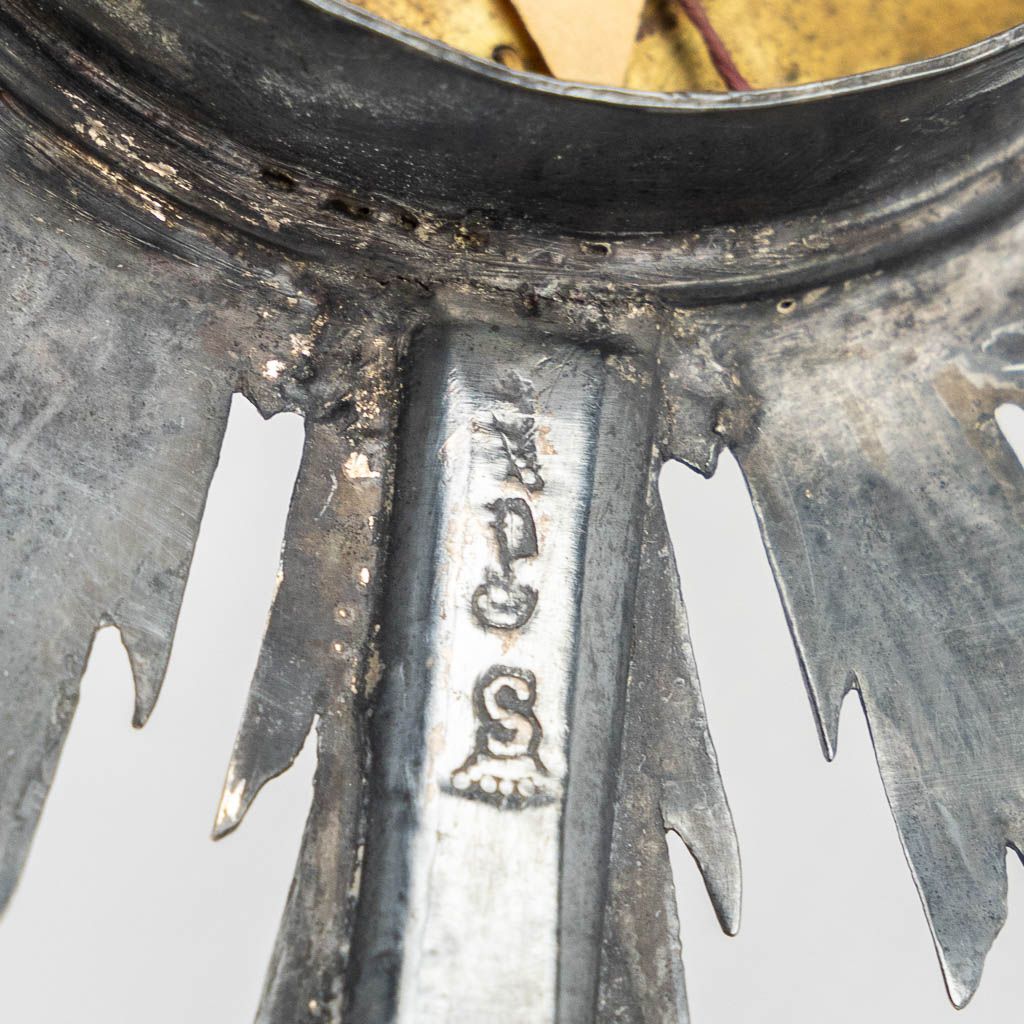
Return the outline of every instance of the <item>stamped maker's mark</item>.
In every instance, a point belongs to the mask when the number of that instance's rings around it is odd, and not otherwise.
[[[521,485],[526,496],[498,497],[486,505],[497,550],[497,565],[484,568],[484,579],[471,596],[471,609],[474,620],[481,629],[509,632],[525,627],[535,613],[539,597],[537,590],[516,578],[516,562],[538,556],[539,544],[533,510],[527,497],[535,497],[545,488],[536,447],[536,427],[533,385],[514,371],[501,380],[497,389],[500,408],[491,410],[483,435],[497,438],[505,465],[505,479]],[[514,809],[550,800],[544,789],[544,777],[548,774],[539,754],[543,731],[535,710],[538,682],[532,670],[495,664],[479,674],[473,692],[473,710],[477,725],[473,749],[463,763],[451,774],[449,792],[486,801],[500,807]]]
[[[527,502],[521,498],[501,498],[486,506],[494,515],[492,524],[498,548],[500,570],[487,569],[484,583],[475,590],[472,600],[472,610],[477,623],[485,628],[508,630],[522,627],[533,615],[538,597],[536,590],[515,580],[514,561],[535,556],[538,552],[538,543],[532,512]]]
[[[468,758],[452,775],[451,783],[454,791],[466,794],[470,792],[503,806],[523,806],[543,795],[543,778],[547,773],[539,754],[543,732],[534,710],[537,691],[534,673],[523,669],[498,665],[490,668],[476,681],[473,697],[474,709],[478,723],[475,746]]]
[[[531,493],[541,492],[544,487],[537,450],[534,390],[532,383],[513,370],[501,379],[498,386],[498,396],[504,408],[492,410],[491,428],[499,437],[507,462],[507,478],[518,481]]]

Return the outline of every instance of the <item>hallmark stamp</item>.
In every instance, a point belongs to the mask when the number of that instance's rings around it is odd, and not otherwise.
[[[534,711],[537,689],[536,677],[531,671],[496,664],[487,670],[476,682],[473,697],[474,712],[478,723],[474,748],[466,760],[452,775],[451,783],[455,790],[466,795],[475,795],[504,806],[522,806],[542,795],[542,777],[548,774],[538,752],[544,731]]]
[[[480,424],[480,434],[498,442],[488,453],[501,461],[505,480],[519,484],[527,496],[497,497],[485,505],[497,550],[497,564],[484,568],[484,580],[474,591],[470,601],[473,620],[481,629],[508,632],[524,627],[534,615],[539,597],[537,590],[517,579],[516,563],[539,555],[539,541],[533,510],[527,497],[535,500],[544,487],[536,441],[535,397],[532,383],[513,370],[498,381],[495,407],[489,411],[490,419]],[[472,751],[451,776],[446,792],[483,800],[501,808],[520,808],[552,800],[551,794],[545,791],[544,779],[548,774],[539,752],[544,732],[535,710],[538,683],[533,671],[495,664],[478,676],[471,699],[476,726]]]
[[[498,548],[500,571],[487,570],[484,583],[477,588],[472,597],[473,614],[478,623],[486,628],[508,630],[522,627],[532,617],[538,598],[537,590],[521,584],[515,579],[513,563],[517,560],[535,556],[538,552],[537,536],[532,512],[527,502],[521,498],[501,498],[486,506],[493,514],[492,527],[495,533]]]
[[[535,419],[531,416],[501,416],[495,412],[493,416],[493,428],[500,437],[508,464],[507,477],[518,481],[532,493],[543,489],[544,481],[540,473],[540,466],[537,452]]]
[[[541,475],[536,440],[535,401],[534,388],[530,381],[514,371],[510,371],[498,383],[497,393],[503,408],[492,411],[490,428],[500,440],[507,464],[506,473],[507,479],[519,481],[530,493],[540,492],[545,485]]]

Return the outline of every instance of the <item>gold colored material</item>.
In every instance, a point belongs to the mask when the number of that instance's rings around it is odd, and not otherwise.
[[[946,0],[945,4],[921,0],[705,0],[708,14],[742,72],[754,88],[768,88],[830,79],[932,57],[968,45],[1024,21],[1023,0]],[[722,83],[707,57],[698,33],[681,13],[676,15],[672,5],[649,1],[626,81],[631,88],[655,91],[721,91]]]
[[[585,0],[587,7],[583,7],[580,0],[515,0],[516,7],[527,29],[543,54],[552,73],[559,78],[596,84],[621,85],[626,77],[645,0]],[[566,31],[566,25],[574,25],[573,31]]]
[[[829,79],[934,56],[968,45],[1024,21],[1024,0],[947,0],[942,4],[920,0],[705,0],[706,11],[743,73],[755,88],[769,88]],[[390,20],[484,59],[495,59],[519,69],[544,73],[547,67],[512,4],[504,0],[363,0],[361,6]],[[632,89],[660,92],[689,91],[722,91],[723,86],[694,28],[671,0],[647,0],[624,84]],[[581,19],[591,18],[589,5],[580,2]]]
[[[478,57],[497,61],[515,69],[545,74],[549,73],[546,63],[524,26],[514,6],[507,0],[361,0],[357,5],[398,24]]]

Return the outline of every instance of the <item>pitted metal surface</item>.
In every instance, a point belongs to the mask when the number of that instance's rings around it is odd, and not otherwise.
[[[677,830],[694,853],[725,931],[739,927],[738,847],[705,717],[655,480],[669,457],[709,475],[727,445],[746,474],[830,757],[844,694],[856,689],[870,724],[884,784],[954,1003],[969,999],[1005,914],[1005,847],[1024,848],[1021,469],[994,421],[999,405],[1020,402],[1022,257],[1020,30],[910,69],[745,97],[658,97],[547,82],[476,63],[332,1],[198,4],[5,1],[0,7],[0,487],[4,535],[0,579],[0,888],[14,889],[74,709],[79,678],[96,626],[118,624],[133,659],[140,726],[156,700],[231,393],[304,415],[307,442],[291,508],[277,593],[214,830],[235,829],[263,785],[288,767],[317,721],[316,793],[259,1016],[261,1022],[685,1021],[687,1012],[664,830]]]

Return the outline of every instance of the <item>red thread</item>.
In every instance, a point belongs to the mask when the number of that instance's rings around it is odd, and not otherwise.
[[[675,0],[679,5],[702,37],[714,67],[729,90],[738,91],[752,90],[751,86],[738,69],[722,39],[712,25],[700,0]]]

